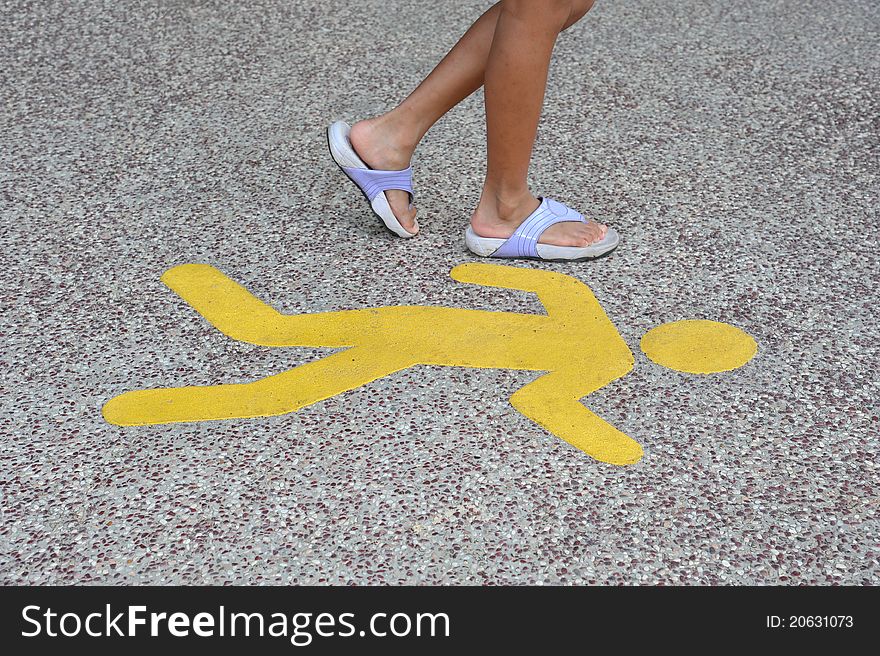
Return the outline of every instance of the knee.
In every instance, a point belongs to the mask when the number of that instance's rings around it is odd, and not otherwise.
[[[502,11],[508,14],[530,20],[554,20],[565,21],[567,17],[571,15],[575,8],[583,0],[501,0]]]
[[[568,25],[570,25],[578,21],[585,16],[594,5],[595,0],[573,0],[571,10],[571,12]]]

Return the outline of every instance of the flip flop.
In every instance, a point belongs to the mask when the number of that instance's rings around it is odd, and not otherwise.
[[[510,238],[506,239],[489,238],[478,236],[470,226],[466,232],[466,244],[471,251],[480,256],[498,258],[531,258],[545,260],[576,260],[596,258],[613,250],[619,244],[619,235],[615,230],[609,227],[605,236],[602,240],[583,247],[559,246],[537,243],[542,233],[552,225],[562,222],[577,221],[587,223],[583,215],[557,201],[542,197],[540,206],[525,219]]]
[[[335,121],[327,130],[328,145],[333,159],[340,168],[360,189],[370,204],[373,211],[383,222],[388,229],[403,238],[411,238],[416,234],[408,231],[400,224],[391,209],[384,191],[390,189],[408,191],[411,205],[413,200],[412,179],[412,168],[395,171],[372,170],[356,153],[349,140],[350,126],[342,121]]]

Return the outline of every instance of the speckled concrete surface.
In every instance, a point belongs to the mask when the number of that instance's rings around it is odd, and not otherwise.
[[[319,350],[262,348],[232,341],[213,329],[158,281],[175,264],[207,261],[287,313],[421,302],[537,312],[540,306],[525,294],[459,285],[446,277],[452,265],[470,260],[462,233],[479,191],[484,155],[482,97],[469,98],[431,131],[414,161],[423,235],[407,242],[386,234],[326,155],[323,128],[332,118],[354,119],[386,109],[414,86],[489,2],[479,0],[173,2],[166,0],[50,2],[0,0],[0,198],[2,251],[2,514],[0,580],[4,583],[637,583],[880,584],[878,445],[878,169],[880,5],[873,1],[757,0],[749,2],[606,0],[560,39],[532,170],[535,188],[615,225],[625,240],[616,254],[593,263],[528,265],[568,272],[589,283],[637,357],[635,370],[585,402],[645,446],[643,461],[625,469],[595,462],[514,412],[506,399],[534,373],[417,367],[282,418],[123,429],[103,423],[99,407],[114,394],[139,387],[245,381],[307,362]],[[639,336],[658,323],[684,318],[712,318],[745,328],[761,345],[757,358],[739,371],[704,378],[675,373],[650,363],[638,350]]]

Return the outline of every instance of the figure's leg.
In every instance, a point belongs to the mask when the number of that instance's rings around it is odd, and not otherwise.
[[[498,20],[485,74],[485,94],[488,146],[487,173],[479,204],[471,219],[471,226],[478,235],[491,238],[507,238],[541,204],[528,188],[527,177],[531,155],[541,112],[552,50],[571,5],[566,1],[505,0]],[[539,242],[562,246],[586,246],[602,239],[608,230],[605,226],[594,222],[563,222],[552,226],[541,235]]]
[[[355,149],[371,167],[388,170],[398,170],[408,167],[416,146],[434,123],[450,109],[483,85],[497,24],[505,6],[517,4],[516,0],[503,0],[494,5],[477,20],[437,66],[413,92],[397,107],[383,115],[356,123],[352,127],[350,138]],[[592,6],[594,0],[531,0],[532,4],[541,7],[553,5],[559,23],[553,26],[554,35],[578,21]],[[395,215],[405,228],[412,228],[415,218],[415,211],[409,209],[409,198],[406,192],[391,190],[385,193]]]
[[[378,353],[373,349],[352,348],[251,383],[155,389],[128,392],[113,398],[104,405],[102,412],[108,422],[118,425],[141,425],[282,415],[353,389],[411,365]]]
[[[642,449],[638,443],[593,413],[578,400],[595,389],[583,391],[583,386],[579,390],[577,377],[555,372],[544,375],[511,395],[510,403],[520,412],[552,433],[599,461],[619,465],[633,464],[642,458]]]

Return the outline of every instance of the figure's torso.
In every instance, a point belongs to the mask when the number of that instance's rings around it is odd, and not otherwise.
[[[408,352],[415,363],[438,365],[554,371],[580,371],[612,380],[632,369],[633,358],[630,350],[603,311],[567,320],[560,320],[550,316],[426,306],[398,306],[378,309],[375,316],[378,324],[372,328],[376,337],[370,347]],[[393,334],[390,342],[387,336]]]

